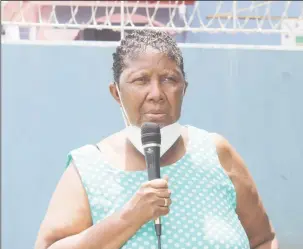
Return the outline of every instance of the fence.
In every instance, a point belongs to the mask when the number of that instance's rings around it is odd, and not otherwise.
[[[194,43],[221,43],[267,45],[278,45],[291,46],[303,44],[303,1],[298,1],[2,1],[2,22],[6,40],[17,40],[22,39],[40,41],[53,41],[51,42],[78,40],[121,40],[129,30],[142,29],[159,29],[169,31],[179,42]]]

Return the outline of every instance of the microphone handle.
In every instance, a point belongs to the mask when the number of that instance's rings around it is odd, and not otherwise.
[[[148,145],[148,144],[144,146],[145,158],[147,168],[148,172],[148,179],[151,180],[157,179],[161,178],[160,173],[160,145],[154,144],[152,144]],[[159,216],[155,221],[155,226],[156,234],[157,236],[161,236],[161,219]]]
[[[148,179],[151,180],[157,179],[161,178],[160,173],[160,145],[154,144],[149,145],[147,144],[144,149],[145,159],[148,172]]]

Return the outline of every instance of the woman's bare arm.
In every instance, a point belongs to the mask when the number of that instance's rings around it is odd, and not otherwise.
[[[60,180],[52,197],[45,217],[41,225],[36,242],[35,249],[118,249],[142,226],[132,216],[127,210],[122,210],[121,212],[117,212],[93,226],[91,216],[88,200],[79,175],[74,165],[70,165],[65,172]]]
[[[251,248],[258,249],[278,249],[278,244],[273,227],[272,226],[257,190],[256,186],[251,175],[246,167],[244,162],[240,156],[228,142],[228,141],[218,134],[213,134],[213,138],[215,142],[220,162],[230,178],[236,190],[237,198],[237,207],[236,211],[249,239]]]

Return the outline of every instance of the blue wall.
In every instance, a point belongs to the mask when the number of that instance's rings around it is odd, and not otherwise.
[[[3,58],[2,63],[2,156],[2,206],[2,249],[32,249],[40,225],[52,193],[64,169],[67,154],[70,150],[88,143],[95,143],[103,137],[123,128],[123,121],[117,105],[111,97],[108,90],[108,84],[111,80],[112,48],[58,46],[2,45]],[[222,134],[227,137],[244,158],[256,182],[270,217],[277,231],[282,248],[295,249],[303,248],[302,236],[303,212],[302,188],[303,160],[303,113],[302,109],[303,75],[303,52],[208,49],[189,49],[183,49],[189,86],[183,109],[182,122]]]

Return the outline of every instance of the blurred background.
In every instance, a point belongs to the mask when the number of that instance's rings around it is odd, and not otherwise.
[[[164,30],[174,36],[182,49],[189,86],[185,99],[181,123],[220,133],[232,143],[243,157],[256,182],[266,208],[275,228],[282,249],[303,249],[303,180],[303,130],[303,1],[1,1],[1,74],[2,88],[1,96],[2,112],[2,172],[1,249],[28,249],[33,248],[37,233],[52,194],[64,170],[68,152],[86,144],[94,143],[125,126],[119,108],[109,94],[108,86],[112,79],[112,54],[122,38],[131,30],[146,28]]]

